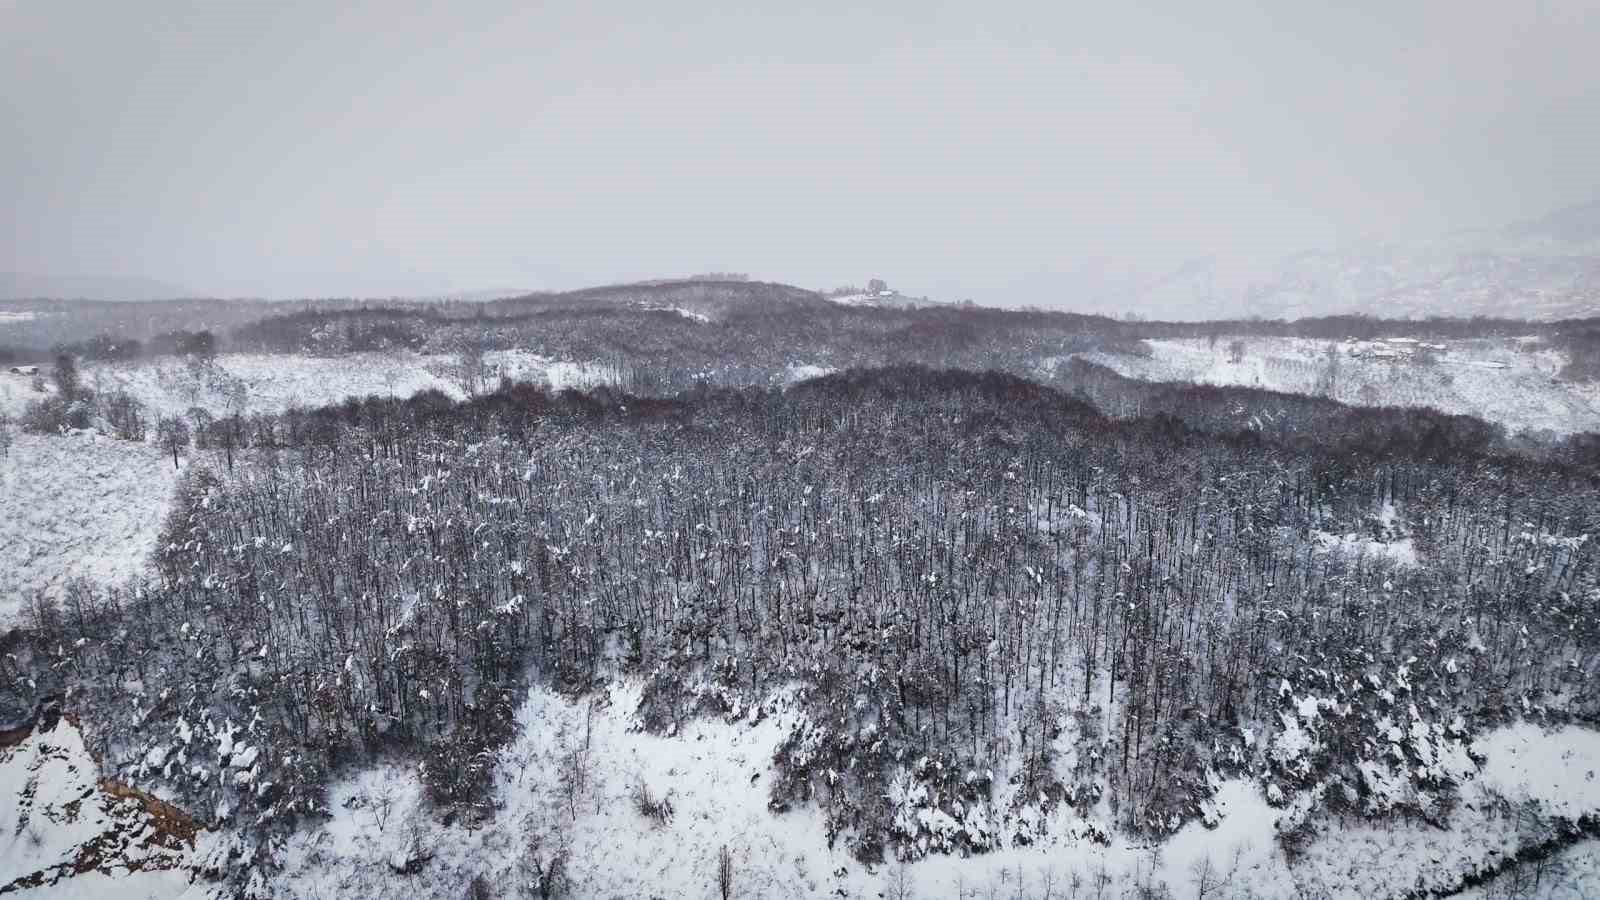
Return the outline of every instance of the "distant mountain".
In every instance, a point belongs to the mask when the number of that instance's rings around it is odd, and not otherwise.
[[[1600,199],[1498,228],[1461,231],[1423,240],[1390,242],[1366,241],[1331,250],[1307,251],[1263,266],[1210,259],[1193,261],[1133,288],[1119,302],[1125,309],[1163,318],[1191,319],[1242,316],[1287,318],[1356,313],[1399,318],[1437,316],[1498,316],[1541,320],[1600,315]]]
[[[63,276],[32,273],[0,272],[0,300],[41,299],[80,299],[114,301],[131,301],[185,298],[195,296],[194,292],[182,287],[150,279],[124,276],[78,275]]]

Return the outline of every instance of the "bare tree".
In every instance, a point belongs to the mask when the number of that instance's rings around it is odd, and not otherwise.
[[[910,875],[909,866],[906,860],[902,858],[894,858],[887,873],[887,880],[885,895],[889,900],[911,900],[915,897],[914,886]]]
[[[1333,399],[1337,397],[1341,368],[1341,359],[1337,344],[1329,343],[1323,355],[1323,363],[1318,375],[1315,392],[1320,395]]]
[[[1204,900],[1217,894],[1227,884],[1227,878],[1218,871],[1209,855],[1204,855],[1192,861],[1188,868],[1191,884],[1195,891],[1196,900]]]
[[[167,417],[160,420],[157,427],[158,440],[161,446],[171,453],[175,470],[178,466],[178,452],[189,445],[191,440],[189,425],[185,419],[178,417]]]
[[[530,838],[525,854],[526,862],[532,876],[527,884],[527,894],[542,900],[552,900],[563,895],[569,886],[567,871],[568,852],[563,846],[551,851],[545,850],[542,836],[535,832]]]
[[[490,379],[489,368],[485,360],[486,342],[480,335],[462,340],[458,350],[455,377],[464,394],[470,397],[478,394],[484,390]]]
[[[60,399],[69,402],[78,398],[82,390],[80,375],[74,358],[69,354],[62,353],[57,357],[52,374]]]
[[[731,900],[733,893],[734,874],[732,854],[727,845],[723,845],[719,851],[717,866],[717,885],[721,900]]]
[[[584,732],[580,741],[561,755],[559,766],[558,789],[561,802],[568,814],[569,819],[575,820],[580,801],[591,793],[593,773],[590,753],[591,749],[594,709],[595,705],[592,699],[585,708]]]

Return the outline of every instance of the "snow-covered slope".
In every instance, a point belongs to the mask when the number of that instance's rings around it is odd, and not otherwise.
[[[151,554],[171,497],[176,475],[171,459],[155,447],[88,434],[52,437],[18,434],[8,455],[0,455],[0,632],[11,622],[26,598],[36,591],[59,597],[67,582],[78,576],[105,583],[125,580],[142,570]]]
[[[284,898],[459,897],[477,880],[501,896],[517,896],[538,873],[560,866],[571,897],[714,897],[719,855],[727,848],[736,897],[1138,896],[1142,890],[1170,896],[1404,896],[1411,890],[1448,893],[1507,866],[1518,853],[1544,848],[1565,823],[1600,812],[1600,733],[1572,726],[1549,729],[1526,721],[1488,732],[1472,746],[1481,763],[1461,787],[1460,802],[1435,824],[1308,818],[1306,803],[1274,806],[1254,780],[1219,779],[1207,815],[1157,845],[1055,826],[1030,845],[1005,841],[993,852],[968,857],[934,854],[916,862],[863,865],[830,840],[812,806],[774,814],[767,807],[771,757],[797,715],[785,692],[723,718],[693,721],[672,737],[644,733],[633,712],[641,694],[637,682],[618,682],[580,699],[534,688],[518,711],[519,735],[498,755],[489,818],[445,814],[429,804],[416,769],[378,763],[351,770],[330,789],[326,820],[297,832],[275,850],[276,870],[262,874],[265,895]],[[199,897],[217,887],[193,875],[228,842],[226,836],[201,832],[180,813],[131,788],[100,780],[78,731],[63,719],[0,754],[0,887],[32,885],[22,897]],[[1580,864],[1545,874],[1550,897],[1593,881],[1593,866],[1581,864],[1587,844],[1563,853]],[[669,812],[647,816],[638,802],[645,793]]]
[[[125,390],[158,416],[184,415],[191,407],[203,407],[216,416],[232,412],[280,412],[295,404],[307,408],[339,402],[350,396],[408,397],[423,390],[437,390],[458,400],[464,392],[460,357],[445,354],[363,353],[334,357],[240,353],[220,355],[205,365],[190,365],[178,358],[158,358],[129,363],[97,363],[84,366],[83,383],[100,393]],[[616,381],[618,373],[601,365],[548,358],[527,351],[511,350],[484,353],[485,376],[491,383],[501,375],[546,384],[552,389],[583,388]],[[17,417],[28,403],[44,395],[32,390],[30,378],[0,376],[0,412]]]
[[[1430,407],[1449,413],[1470,415],[1505,425],[1508,431],[1548,431],[1559,435],[1600,429],[1600,390],[1595,385],[1561,380],[1556,377],[1566,360],[1561,353],[1529,341],[1472,340],[1455,343],[1436,353],[1432,364],[1362,355],[1359,346],[1334,343],[1339,360],[1332,398],[1351,405]],[[1256,387],[1290,393],[1319,394],[1327,370],[1329,342],[1297,338],[1242,337],[1242,359],[1234,363],[1230,337],[1212,342],[1204,339],[1147,341],[1153,352],[1149,358],[1099,352],[1086,357],[1135,379]]]
[[[581,701],[534,689],[517,714],[522,734],[499,756],[492,822],[446,825],[429,809],[415,771],[380,767],[348,777],[332,790],[329,821],[287,843],[274,890],[283,897],[454,896],[475,877],[507,887],[562,854],[574,897],[713,897],[718,854],[726,846],[734,864],[735,897],[1014,896],[1077,895],[1126,896],[1163,884],[1176,896],[1194,896],[1201,886],[1235,896],[1291,896],[1307,891],[1332,896],[1398,896],[1418,885],[1447,890],[1518,851],[1531,837],[1498,811],[1510,803],[1546,820],[1600,811],[1600,734],[1575,727],[1548,732],[1527,722],[1489,733],[1474,748],[1487,759],[1443,831],[1427,823],[1318,827],[1308,849],[1292,859],[1283,849],[1283,834],[1304,827],[1303,806],[1273,807],[1257,782],[1220,780],[1206,822],[1193,822],[1165,841],[1153,846],[1115,835],[1106,843],[1064,821],[1053,823],[1041,840],[971,857],[935,854],[913,863],[863,866],[826,838],[821,817],[810,806],[776,814],[767,809],[771,757],[795,716],[783,694],[723,719],[692,721],[674,738],[645,733],[632,713],[640,688],[624,681]],[[664,822],[642,815],[635,800],[641,786],[672,807]]]
[[[32,733],[15,745],[0,751],[0,893],[25,898],[177,898],[192,890],[188,866],[198,829],[181,811],[125,785],[100,779],[97,765],[77,728],[62,717],[51,726]]]

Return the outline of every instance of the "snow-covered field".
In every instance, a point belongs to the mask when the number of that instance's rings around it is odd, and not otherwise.
[[[465,384],[460,358],[449,355],[370,353],[333,357],[257,354],[224,354],[205,365],[191,365],[175,357],[134,362],[89,364],[83,368],[83,383],[98,392],[125,390],[159,416],[181,415],[197,405],[217,415],[232,412],[280,412],[292,405],[312,407],[370,395],[408,397],[422,390],[438,390],[456,399],[464,396]],[[586,388],[618,381],[618,372],[604,365],[551,359],[527,351],[513,350],[484,353],[483,381],[491,386],[501,375],[546,384],[552,389]],[[0,413],[16,416],[32,401],[47,395],[35,391],[28,377],[0,373]]]
[[[1529,341],[1484,339],[1452,342],[1436,354],[1434,364],[1351,355],[1365,349],[1335,341],[1339,359],[1333,398],[1350,405],[1430,407],[1449,413],[1470,415],[1503,424],[1510,431],[1549,431],[1559,435],[1600,429],[1600,386],[1561,381],[1555,377],[1566,360],[1561,353]],[[1249,386],[1292,393],[1317,394],[1325,372],[1329,342],[1298,338],[1243,337],[1243,360],[1233,363],[1229,346],[1234,339],[1225,337],[1213,342],[1203,339],[1149,340],[1154,355],[1148,358],[1103,352],[1085,356],[1126,376],[1153,381],[1188,381],[1203,384]]]
[[[52,437],[18,434],[9,453],[0,457],[0,630],[15,616],[25,598],[39,590],[58,596],[69,579],[80,577],[102,582],[122,581],[140,572],[151,554],[176,481],[172,461],[157,448],[88,434]]]
[[[407,397],[421,390],[436,389],[457,397],[462,393],[447,368],[455,363],[451,357],[372,353],[333,358],[260,354],[227,354],[216,357],[210,365],[193,367],[173,358],[85,367],[84,382],[99,391],[123,389],[161,415],[181,414],[197,405],[215,414],[229,412],[279,412],[292,405],[317,406],[340,401],[349,396],[377,395]]]
[[[24,410],[28,403],[48,395],[35,390],[33,386],[34,378],[30,376],[23,376],[0,370],[0,415],[6,415],[15,418]]]

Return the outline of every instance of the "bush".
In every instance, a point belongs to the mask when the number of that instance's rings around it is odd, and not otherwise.
[[[428,745],[424,751],[421,767],[421,779],[429,797],[437,804],[461,804],[474,805],[486,801],[492,782],[494,755],[492,751],[463,736],[443,738]]]
[[[659,825],[667,825],[673,814],[673,808],[669,796],[658,798],[654,796],[645,782],[641,779],[633,788],[631,795],[635,808],[640,815]]]
[[[147,427],[143,404],[125,391],[119,390],[104,397],[101,405],[104,417],[114,436],[122,440],[141,442],[146,439]]]
[[[25,409],[21,422],[24,431],[37,434],[58,434],[70,429],[90,427],[93,405],[84,400],[65,400],[58,396],[30,402]]]

